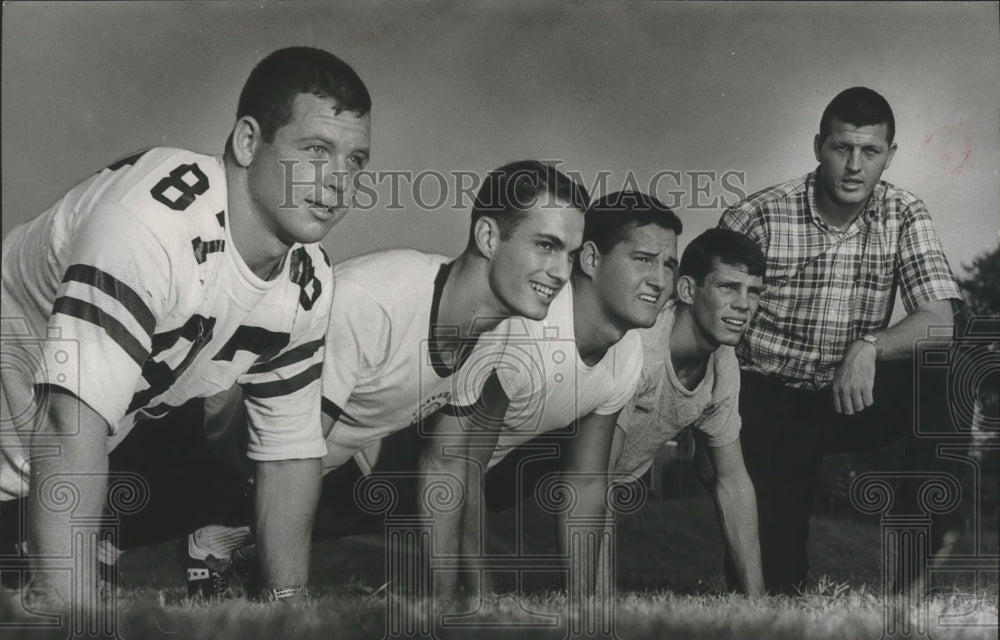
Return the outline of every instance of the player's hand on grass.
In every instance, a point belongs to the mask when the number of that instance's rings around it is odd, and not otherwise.
[[[97,577],[86,585],[80,583],[72,584],[72,576],[67,572],[57,572],[62,575],[47,575],[37,571],[23,588],[23,599],[28,608],[37,611],[52,612],[65,611],[73,607],[85,609],[100,606],[118,593],[116,585]]]
[[[34,611],[47,612],[63,611],[69,609],[70,601],[59,588],[52,585],[45,579],[40,579],[39,575],[35,575],[28,584],[24,586],[23,595],[24,604],[27,608]]]
[[[467,613],[481,610],[483,602],[494,592],[492,579],[477,572],[464,571],[455,573],[457,580],[448,583],[447,588],[443,588],[439,583],[435,582],[434,595],[435,605],[438,610],[450,613]],[[439,572],[435,572],[436,581]]]
[[[876,351],[875,346],[861,340],[856,340],[849,346],[844,359],[835,372],[832,388],[834,411],[839,414],[852,415],[872,405],[874,401],[873,392],[875,375]]]

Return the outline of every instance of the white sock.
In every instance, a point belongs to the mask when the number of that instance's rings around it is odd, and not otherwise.
[[[107,540],[103,539],[98,542],[97,554],[98,561],[111,566],[115,566],[123,551],[118,549],[118,548]]]
[[[208,525],[197,530],[188,536],[188,553],[191,558],[203,560],[209,555],[222,559],[228,559],[234,550],[253,542],[253,536],[250,531],[249,526],[245,526],[236,528],[219,525]]]

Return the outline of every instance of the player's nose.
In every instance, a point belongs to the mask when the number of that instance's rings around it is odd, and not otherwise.
[[[659,292],[663,290],[672,277],[672,270],[665,266],[661,266],[661,267],[653,269],[652,273],[647,277],[647,284]]]
[[[848,155],[846,169],[851,172],[858,172],[861,168],[861,149],[857,148],[853,148]]]
[[[549,276],[558,281],[560,285],[564,284],[569,279],[572,270],[573,258],[571,254],[565,253],[559,253],[552,258],[546,272]]]
[[[324,187],[330,190],[338,200],[337,204],[342,205],[347,204],[344,200],[350,196],[353,186],[353,177],[350,171],[346,160],[342,158],[334,157],[327,163],[324,173]]]
[[[749,291],[745,288],[741,288],[738,293],[733,299],[731,304],[733,308],[742,311],[749,310],[750,302]]]

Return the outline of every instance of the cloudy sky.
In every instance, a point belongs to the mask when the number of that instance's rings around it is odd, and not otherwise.
[[[887,97],[896,112],[899,152],[884,178],[917,193],[927,202],[954,269],[997,243],[1000,214],[1000,46],[997,3],[888,4],[541,3],[514,1],[489,3],[91,3],[67,4],[20,2],[4,5],[2,52],[2,175],[3,233],[43,209],[77,181],[133,149],[164,144],[218,154],[232,124],[237,94],[251,66],[273,49],[293,44],[326,48],[351,63],[368,84],[374,100],[373,171],[423,173],[416,196],[412,184],[399,188],[398,207],[390,206],[391,180],[379,183],[377,200],[340,223],[326,242],[335,260],[383,247],[404,245],[456,255],[465,244],[469,204],[456,187],[460,171],[477,175],[511,160],[533,157],[557,162],[592,183],[604,173],[608,189],[621,188],[632,175],[638,187],[651,186],[680,212],[688,239],[716,222],[723,205],[744,194],[808,172],[815,164],[811,143],[824,105],[844,87],[867,84]]]

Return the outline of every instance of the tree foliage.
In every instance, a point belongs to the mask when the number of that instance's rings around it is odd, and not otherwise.
[[[1000,243],[993,249],[975,257],[970,265],[963,265],[969,273],[968,278],[958,278],[958,283],[965,296],[967,304],[967,311],[971,316],[984,315],[994,315],[1000,313]]]

